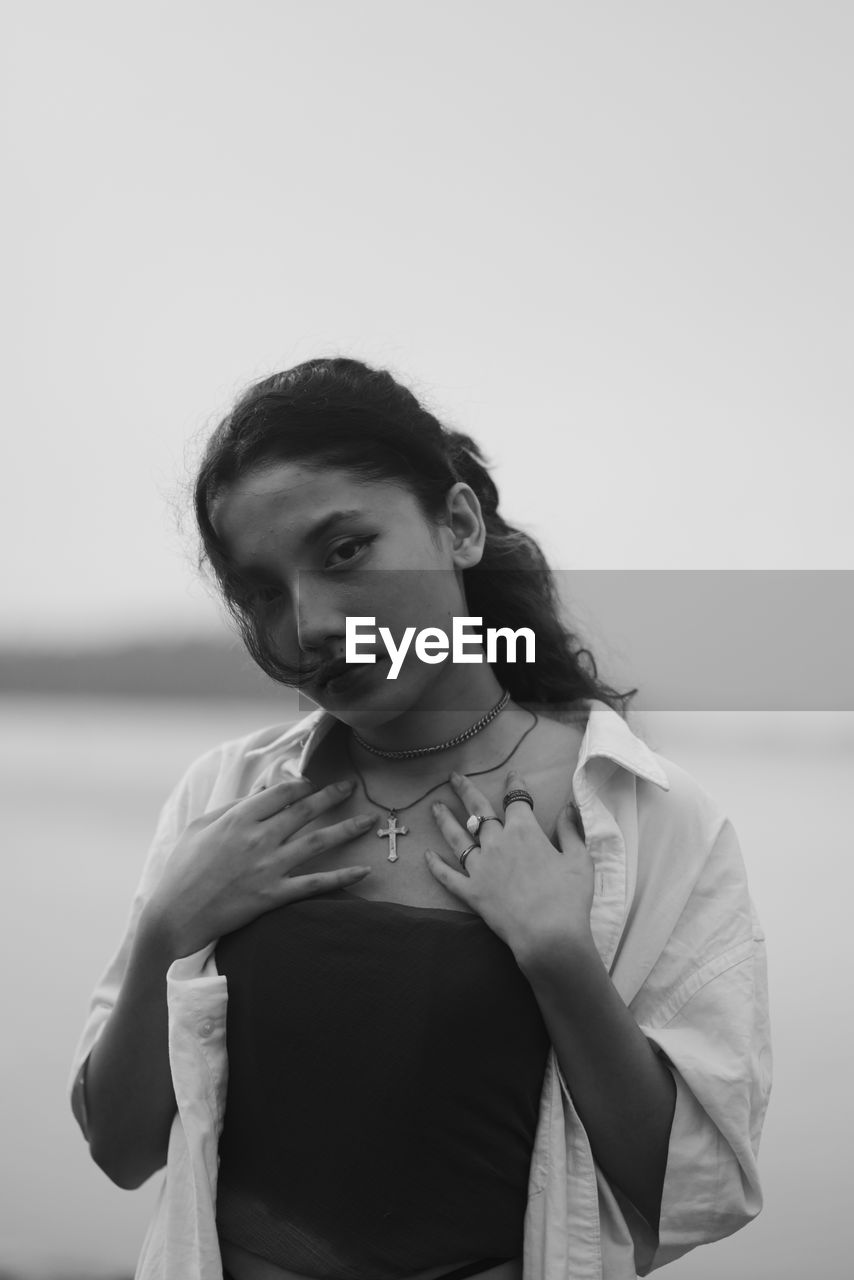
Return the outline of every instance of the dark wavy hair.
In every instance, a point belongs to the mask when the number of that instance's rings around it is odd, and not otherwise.
[[[599,679],[594,657],[562,622],[556,583],[539,545],[531,536],[507,523],[498,512],[499,496],[480,449],[468,435],[445,427],[390,373],[347,357],[329,357],[309,360],[252,384],[210,435],[194,481],[193,501],[200,540],[198,568],[211,568],[227,608],[253,661],[276,682],[297,685],[300,675],[284,665],[274,648],[262,593],[248,591],[233,567],[211,520],[211,505],[227,487],[248,472],[283,461],[302,461],[314,466],[339,468],[366,479],[398,481],[412,493],[427,518],[435,521],[444,510],[447,492],[458,480],[469,484],[479,500],[487,528],[481,563],[463,571],[463,584],[469,615],[483,618],[483,628],[533,628],[536,638],[536,662],[514,664],[500,658],[492,664],[496,677],[518,703],[564,704],[597,697],[625,718],[627,704],[639,690],[618,693]]]

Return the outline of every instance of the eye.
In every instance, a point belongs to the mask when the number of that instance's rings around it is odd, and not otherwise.
[[[334,569],[350,562],[358,557],[363,549],[367,547],[375,540],[375,535],[356,538],[351,538],[341,542],[333,549],[327,562],[326,567]],[[343,552],[343,559],[331,563],[331,557],[338,555]]]

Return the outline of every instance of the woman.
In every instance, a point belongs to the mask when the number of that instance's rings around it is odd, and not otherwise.
[[[477,1274],[484,1280],[617,1280],[650,1270],[746,1224],[762,1207],[755,1159],[770,1086],[764,947],[733,826],[693,778],[646,747],[624,720],[627,699],[603,684],[559,619],[554,587],[539,547],[498,515],[498,493],[472,440],[442,427],[391,375],[348,359],[315,359],[252,386],[210,438],[195,484],[195,507],[204,553],[253,658],[274,680],[302,687],[318,708],[294,729],[270,728],[221,745],[192,764],[164,808],[121,945],[95,992],[73,1065],[71,1101],[95,1160],[119,1186],[134,1187],[165,1165],[167,1173],[136,1276],[213,1280],[420,1280]],[[399,648],[406,631],[449,634],[456,619],[535,633],[535,662],[467,645],[467,662],[410,649],[397,675],[378,641],[366,664],[345,661],[349,619],[369,620]]]

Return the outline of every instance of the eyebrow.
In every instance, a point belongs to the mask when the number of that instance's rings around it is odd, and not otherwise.
[[[303,546],[317,543],[336,525],[349,519],[365,517],[366,513],[360,509],[350,509],[331,512],[310,526],[305,532],[299,544]],[[237,573],[247,577],[265,573],[263,566],[253,563],[246,565],[232,561],[232,566]]]
[[[303,545],[318,541],[333,527],[338,523],[356,517],[362,517],[365,513],[358,508],[331,512],[313,525],[307,530],[302,539]]]

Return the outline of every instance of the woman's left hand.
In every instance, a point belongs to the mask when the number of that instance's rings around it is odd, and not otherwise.
[[[509,945],[520,964],[533,958],[556,941],[593,946],[589,922],[594,890],[594,863],[572,820],[572,805],[560,810],[556,830],[561,848],[555,849],[526,800],[516,800],[507,806],[503,819],[481,823],[475,847],[467,857],[464,870],[429,848],[425,854],[430,870],[439,882],[484,919],[491,929]],[[455,859],[476,841],[446,806],[438,802],[431,808],[436,822]],[[453,774],[450,781],[467,812],[495,819],[499,817],[479,789],[463,775]],[[507,774],[505,792],[527,789],[523,776],[514,770]]]

